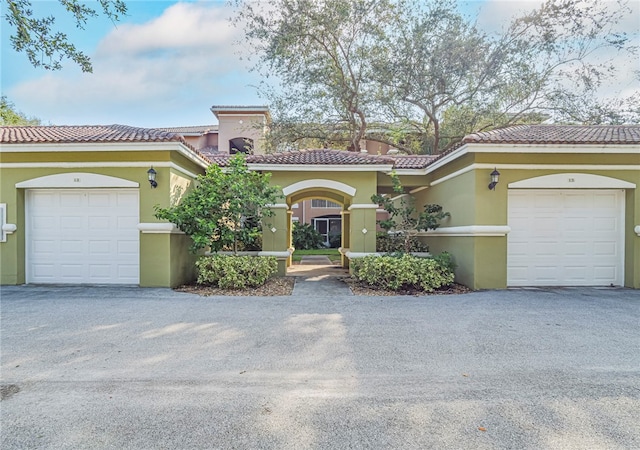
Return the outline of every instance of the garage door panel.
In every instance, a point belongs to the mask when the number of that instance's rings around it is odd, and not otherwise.
[[[83,206],[83,197],[81,193],[65,191],[60,193],[59,201],[54,202],[63,208],[78,208]]]
[[[554,256],[557,254],[558,241],[539,241],[538,244],[534,248],[534,254],[539,257],[543,257]]]
[[[106,216],[94,216],[88,218],[88,226],[93,229],[107,230],[111,228],[110,218]]]
[[[543,285],[622,285],[623,250],[624,190],[542,190],[511,190],[508,195],[508,223],[511,228],[508,238],[508,256],[507,281],[510,286]]]
[[[60,242],[59,252],[63,254],[67,254],[80,255],[84,253],[85,249],[84,241],[80,240],[70,240],[66,239],[58,241]]]
[[[44,279],[48,279],[52,280],[55,275],[55,267],[53,263],[46,264],[41,263],[37,264],[34,264],[32,267],[33,274],[37,277]]]
[[[117,205],[120,206],[133,208],[137,208],[138,204],[138,196],[136,192],[119,192],[116,197]]]
[[[138,242],[133,240],[119,240],[117,243],[117,250],[118,254],[138,254]]]
[[[533,267],[533,271],[532,275],[537,279],[541,280],[547,284],[555,284],[558,279],[558,273],[559,269],[557,266],[547,265],[538,265]]]
[[[619,227],[618,221],[616,218],[608,217],[596,217],[593,221],[593,228],[595,232],[601,232],[605,233],[614,232],[618,231]]]
[[[138,190],[105,189],[85,190],[27,190],[27,278],[30,283],[62,283],[137,284],[139,280]]]
[[[138,218],[130,216],[121,216],[116,219],[115,227],[119,230],[127,230],[136,229],[138,222]]]
[[[63,216],[65,217],[60,217],[59,221],[61,229],[61,231],[70,230],[78,230],[86,227],[86,222],[82,216]]]
[[[611,241],[607,242],[593,242],[593,255],[597,257],[614,257],[618,256],[618,246],[616,242]]]
[[[565,242],[564,247],[562,252],[568,257],[566,258],[573,257],[583,257],[589,255],[589,244],[583,241],[579,241],[577,242]]]
[[[93,208],[107,208],[111,206],[116,206],[112,204],[113,200],[113,195],[109,195],[108,193],[89,193],[87,201],[88,207]]]
[[[102,257],[109,258],[111,255],[111,241],[101,240],[102,241],[93,240],[89,242],[89,256]]]

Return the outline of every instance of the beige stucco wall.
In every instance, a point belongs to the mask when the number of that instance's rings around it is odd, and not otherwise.
[[[264,154],[264,137],[266,129],[266,115],[258,113],[251,114],[233,113],[220,113],[218,116],[219,125],[218,140],[218,150],[223,153],[230,153],[229,140],[240,137],[253,139],[254,144],[253,154]]]

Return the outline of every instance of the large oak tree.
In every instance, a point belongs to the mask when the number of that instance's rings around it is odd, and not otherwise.
[[[274,121],[270,138],[273,149],[323,144],[358,150],[362,137],[392,145],[409,153],[437,153],[457,143],[465,134],[516,123],[537,122],[546,119],[578,123],[615,123],[638,120],[638,109],[632,98],[597,101],[598,88],[616,72],[612,56],[638,57],[627,36],[618,30],[618,23],[631,12],[624,0],[615,2],[567,0],[548,0],[537,9],[514,19],[501,30],[491,33],[481,30],[474,20],[461,14],[453,0],[311,0],[275,0],[269,3],[238,0],[238,20],[257,57],[255,68],[276,80],[275,86],[266,84],[261,88],[273,108]]]

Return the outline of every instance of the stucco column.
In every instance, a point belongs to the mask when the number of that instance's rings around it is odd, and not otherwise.
[[[376,250],[376,211],[379,205],[373,204],[352,204],[349,208],[350,216],[349,233],[350,237],[349,242],[350,253],[360,254],[363,253],[374,253]]]
[[[261,255],[266,256],[275,256],[278,260],[278,275],[282,276],[286,275],[287,262],[290,256],[289,248],[290,238],[290,216],[288,213],[288,204],[280,204],[270,205],[271,210],[275,213],[272,217],[268,217],[264,219],[262,242],[262,250]]]
[[[340,212],[342,220],[341,222],[342,230],[341,228],[342,237],[341,250],[342,248],[341,257],[341,264],[343,268],[349,268],[349,260],[344,253],[350,249],[350,220],[351,212],[344,210]]]

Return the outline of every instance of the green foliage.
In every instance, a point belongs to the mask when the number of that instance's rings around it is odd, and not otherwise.
[[[304,223],[298,223],[294,223],[292,234],[293,244],[294,248],[302,250],[318,249],[324,247],[324,241],[322,236],[312,225]]]
[[[625,28],[633,13],[628,0],[546,0],[535,9],[528,8],[500,29],[488,33],[479,26],[475,18],[464,15],[457,0],[273,0],[269,2],[233,0],[238,7],[237,19],[256,54],[256,68],[267,76],[276,75],[283,87],[262,90],[271,105],[273,118],[268,141],[271,148],[298,148],[313,145],[358,150],[361,138],[390,145],[408,153],[439,153],[458,143],[467,134],[522,123],[539,123],[547,118],[582,123],[629,123],[639,120],[638,91],[635,87],[626,99],[601,101],[603,92],[614,86],[616,72],[621,68],[637,66],[637,46]]]
[[[29,118],[21,112],[16,110],[14,104],[9,101],[7,97],[3,95],[0,99],[0,126],[27,126],[40,125],[41,121],[36,118]]]
[[[277,261],[275,257],[230,256],[226,255],[202,256],[196,263],[198,270],[197,284],[213,285],[226,289],[240,289],[248,287],[256,287],[262,285],[277,272]]]
[[[48,70],[58,70],[62,68],[61,61],[66,58],[72,60],[85,72],[92,72],[92,67],[89,57],[77,49],[73,43],[69,42],[66,34],[55,29],[55,16],[35,17],[31,0],[1,0],[7,3],[8,10],[4,17],[7,22],[14,30],[10,39],[12,47],[18,52],[25,52],[31,64],[35,67],[41,66]],[[79,0],[58,0],[61,6],[72,16],[77,28],[84,29],[89,19],[99,16],[99,12]],[[127,7],[123,0],[98,0],[102,14],[113,22],[117,22],[121,16],[126,15]]]
[[[236,252],[242,249],[254,248],[261,235],[263,218],[274,216],[268,205],[276,203],[278,192],[277,188],[269,185],[270,175],[249,171],[245,163],[244,154],[236,154],[224,169],[216,165],[211,165],[204,176],[199,176],[197,186],[185,195],[179,205],[168,208],[156,207],[156,217],[171,222],[193,239],[191,250],[195,252],[200,249],[210,247],[212,251],[217,252],[226,249],[230,249]]]
[[[340,233],[330,233],[329,236],[329,247],[332,248],[339,248],[342,244],[342,234]]]
[[[399,199],[395,200],[388,196],[377,194],[371,197],[372,202],[379,204],[390,216],[388,219],[377,221],[381,228],[388,233],[394,234],[395,238],[388,237],[389,240],[398,239],[402,239],[402,248],[396,251],[411,252],[418,245],[415,236],[417,232],[438,228],[441,220],[451,215],[447,212],[444,212],[442,206],[434,204],[426,204],[420,212],[416,206],[414,198],[410,195],[405,193],[397,174],[394,172],[390,175],[392,180],[394,193],[399,194]],[[397,247],[396,241],[388,244]]]
[[[453,273],[457,267],[457,264],[454,262],[453,257],[449,252],[443,252],[439,254],[432,257],[440,266],[447,269]]]
[[[315,141],[359,152],[361,142],[369,125],[369,106],[374,95],[370,82],[371,50],[382,37],[385,25],[393,8],[391,0],[274,0],[270,2],[256,2],[249,0],[235,0],[238,10],[238,21],[252,46],[259,55],[258,67],[265,77],[276,75],[287,88],[278,90],[263,89],[263,95],[268,98],[272,113],[278,117],[270,128],[271,147],[277,148],[283,142],[294,146],[300,140]]]
[[[386,253],[421,252],[429,252],[429,246],[422,242],[415,236],[409,236],[407,240],[402,234],[390,234],[386,232],[381,232],[376,234],[376,251]]]
[[[369,256],[352,260],[351,265],[354,278],[370,286],[397,291],[402,290],[419,290],[430,292],[441,287],[451,285],[454,280],[454,275],[450,268],[442,265],[438,259],[430,258],[419,258],[405,254],[399,257],[389,256]]]

